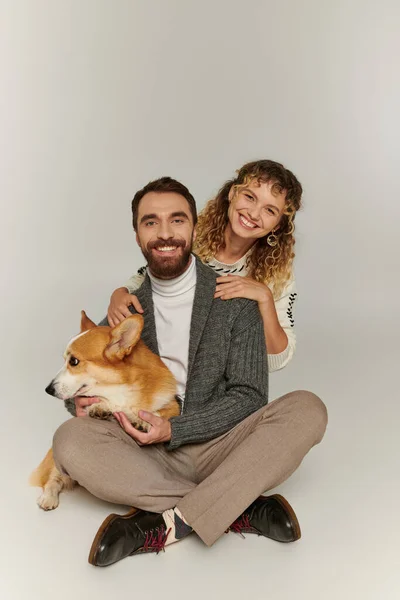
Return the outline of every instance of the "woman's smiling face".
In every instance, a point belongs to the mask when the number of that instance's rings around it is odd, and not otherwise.
[[[273,191],[274,183],[260,183],[253,181],[244,187],[241,187],[238,191],[232,188],[229,194],[230,205],[228,211],[228,217],[231,228],[234,234],[241,238],[252,239],[257,239],[265,236],[277,228],[285,207],[285,191],[278,193]]]

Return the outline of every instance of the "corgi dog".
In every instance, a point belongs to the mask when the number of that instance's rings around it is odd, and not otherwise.
[[[64,354],[65,364],[48,386],[46,392],[62,400],[74,398],[78,396],[97,397],[101,401],[87,407],[86,412],[89,417],[114,420],[113,413],[119,411],[124,412],[134,427],[143,431],[149,431],[150,425],[138,417],[139,410],[145,410],[167,419],[180,414],[180,407],[176,397],[177,389],[175,378],[159,357],[151,351],[140,338],[144,323],[143,317],[138,314],[130,316],[114,328],[106,326],[98,326],[89,319],[84,311],[81,311],[81,332],[69,342]],[[63,489],[72,489],[76,483],[68,476],[60,473],[55,464],[51,448],[45,458],[31,476],[29,484],[43,488],[37,504],[44,510],[53,510],[59,505],[59,495]]]

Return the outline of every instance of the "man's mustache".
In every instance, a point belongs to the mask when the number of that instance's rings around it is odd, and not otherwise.
[[[164,247],[170,247],[170,246],[186,248],[186,244],[184,240],[176,240],[172,238],[171,239],[162,241],[158,240],[159,241],[149,242],[146,249],[150,250],[155,249],[157,250]]]

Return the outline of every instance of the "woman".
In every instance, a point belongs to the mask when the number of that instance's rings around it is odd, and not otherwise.
[[[268,355],[269,371],[275,371],[286,366],[294,354],[296,339],[294,331],[294,306],[297,296],[293,271],[294,247],[294,218],[301,205],[302,187],[296,177],[279,163],[267,159],[245,164],[237,173],[237,178],[225,182],[215,198],[209,201],[199,216],[194,250],[201,260],[218,274],[215,297],[224,300],[240,297],[257,301],[263,321]],[[128,307],[131,303],[142,313],[138,299],[133,294],[140,286],[145,275],[145,268],[141,268],[128,282],[125,287],[116,289],[111,297],[108,313],[108,321],[113,326],[131,314]]]

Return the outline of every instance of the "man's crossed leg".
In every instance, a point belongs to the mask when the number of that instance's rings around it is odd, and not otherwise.
[[[167,451],[163,443],[141,447],[115,422],[107,422],[84,417],[69,420],[58,429],[54,438],[53,449],[57,466],[97,497],[110,502],[133,506],[140,510],[124,516],[110,515],[100,528],[92,545],[88,561],[99,566],[107,566],[127,556],[138,553],[159,551],[167,544],[181,539],[193,530],[209,547],[228,529],[239,532],[252,532],[283,542],[294,541],[300,537],[300,528],[293,510],[285,499],[277,495],[260,498],[260,494],[277,486],[289,477],[300,464],[309,450],[323,438],[327,422],[326,407],[319,398],[310,392],[298,391],[288,394],[258,410],[225,434],[205,443],[183,445],[174,451]]]

